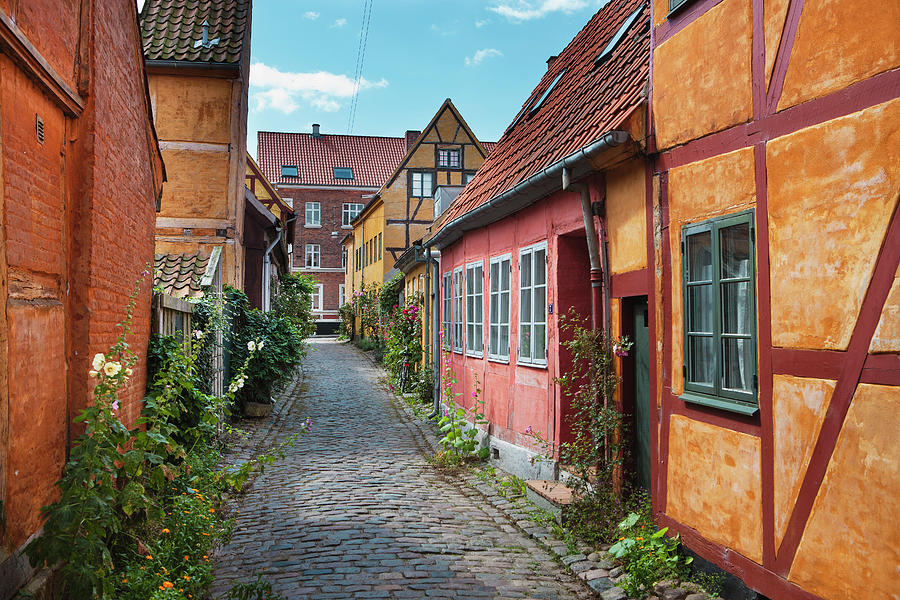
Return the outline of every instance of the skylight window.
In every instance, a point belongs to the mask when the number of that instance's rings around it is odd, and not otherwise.
[[[335,179],[353,180],[353,172],[352,168],[342,167],[333,167],[333,174]]]
[[[537,101],[528,113],[528,118],[531,118],[539,109],[562,78],[566,71],[564,68],[555,78],[548,87],[541,97]]]
[[[610,41],[597,57],[594,62],[595,66],[604,62],[609,59],[615,49],[622,40],[627,32],[637,19],[643,7],[639,6],[625,21]]]
[[[298,167],[294,165],[281,165],[281,177],[298,177]]]

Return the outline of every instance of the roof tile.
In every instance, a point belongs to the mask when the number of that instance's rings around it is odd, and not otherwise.
[[[558,56],[523,105],[522,110],[527,110],[532,100],[538,99],[561,71],[565,73],[534,115],[523,119],[507,129],[473,179],[441,217],[441,222],[445,224],[483,204],[568,155],[597,140],[610,131],[620,127],[631,113],[644,101],[644,88],[649,76],[650,44],[649,7],[644,0],[611,0],[605,7],[601,8]],[[608,59],[596,66],[594,61],[630,16],[639,8],[642,12],[625,34]]]
[[[195,254],[155,254],[153,284],[154,289],[161,289],[163,293],[180,298],[189,297],[202,297],[203,293],[200,283],[211,257],[201,255],[199,252]]]
[[[239,63],[244,43],[249,43],[250,0],[146,0],[140,14],[142,38],[145,60],[171,60],[195,62]],[[202,25],[205,20],[209,22],[208,39],[219,38],[218,43],[207,47],[201,46],[195,47],[195,43],[202,39]]]

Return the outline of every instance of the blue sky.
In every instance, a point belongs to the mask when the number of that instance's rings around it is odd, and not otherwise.
[[[366,49],[352,132],[359,135],[402,136],[407,129],[423,129],[445,98],[450,97],[480,140],[496,141],[546,70],[546,58],[561,51],[604,2],[596,0],[373,0]],[[348,134],[364,0],[297,1],[293,0],[253,0],[248,150],[256,156],[256,131],[309,131],[312,123],[320,123],[324,134]]]

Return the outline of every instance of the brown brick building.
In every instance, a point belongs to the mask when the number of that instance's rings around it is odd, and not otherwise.
[[[146,265],[152,264],[155,206],[165,177],[150,111],[134,0],[63,2],[52,0],[0,1],[0,258],[0,556],[0,599],[7,600],[33,573],[20,549],[41,526],[39,508],[53,501],[70,442],[79,433],[71,421],[90,398],[90,357],[114,344],[128,298]],[[138,299],[130,345],[141,354],[131,383],[121,396],[123,420],[130,423],[139,414],[146,378],[145,356],[150,326],[150,286],[148,281]]]
[[[420,132],[409,132],[406,137],[383,137],[322,134],[317,124],[311,133],[258,132],[259,163],[265,175],[276,187],[281,197],[291,204],[297,216],[293,245],[293,270],[312,274],[319,282],[319,291],[314,300],[318,323],[317,332],[321,334],[336,332],[338,321],[338,308],[343,303],[344,277],[343,253],[340,240],[352,230],[350,223],[391,174],[406,153],[410,140],[414,142]]]

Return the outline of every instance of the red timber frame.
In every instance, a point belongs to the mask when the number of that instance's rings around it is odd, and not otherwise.
[[[742,579],[750,587],[772,597],[811,600],[819,597],[786,580],[851,402],[860,383],[900,385],[900,354],[867,354],[900,261],[900,211],[895,207],[846,351],[804,350],[772,347],[771,321],[758,318],[759,416],[749,417],[688,405],[672,392],[672,339],[663,341],[662,390],[657,390],[657,377],[651,376],[651,398],[662,397],[659,428],[652,428],[652,501],[658,522],[678,533],[692,550]],[[764,0],[752,0],[753,15],[751,56],[753,119],[659,153],[651,132],[648,150],[653,160],[652,174],[647,173],[648,279],[659,270],[663,300],[672,297],[668,183],[669,169],[752,146],[755,158],[758,301],[758,315],[769,315],[771,304],[767,204],[766,144],[769,140],[900,97],[900,68],[886,71],[819,98],[776,112],[805,0],[790,1],[768,88],[765,75]],[[704,538],[700,533],[666,515],[669,421],[674,414],[760,438],[763,548],[761,565],[731,549]],[[780,546],[775,547],[773,377],[777,374],[833,379],[837,382]],[[657,25],[651,32],[651,49],[659,46],[723,0],[699,0]],[[662,303],[663,337],[671,331],[673,315],[670,302]],[[656,295],[650,278],[649,308],[656,315]],[[653,241],[658,229],[661,264],[655,259]],[[658,319],[651,319],[650,340],[657,339]],[[651,365],[658,365],[655,344],[651,344]],[[652,109],[648,114],[647,130],[653,132]],[[652,97],[653,66],[651,62],[650,84]]]

